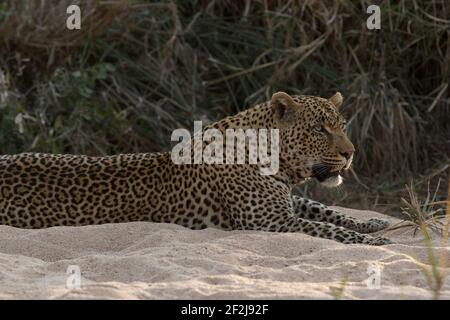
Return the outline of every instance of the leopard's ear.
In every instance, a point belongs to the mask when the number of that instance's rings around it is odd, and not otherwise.
[[[336,108],[338,108],[342,105],[343,101],[343,97],[340,92],[336,92],[329,100]]]
[[[271,100],[271,105],[274,111],[275,120],[279,125],[285,126],[291,122],[293,113],[297,110],[297,105],[290,95],[284,92],[278,92],[273,94]]]

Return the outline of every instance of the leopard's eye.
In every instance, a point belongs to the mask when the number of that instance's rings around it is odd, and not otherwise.
[[[314,130],[318,132],[322,132],[324,130],[323,125],[319,124],[315,124],[314,126]]]
[[[314,126],[314,130],[319,133],[327,133],[327,131],[324,125],[319,123],[315,125]]]

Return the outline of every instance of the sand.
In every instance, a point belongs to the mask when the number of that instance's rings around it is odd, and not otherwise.
[[[347,299],[431,299],[432,294],[422,268],[429,264],[427,249],[420,234],[413,238],[411,230],[388,231],[385,235],[394,240],[396,244],[380,247],[361,245],[344,245],[333,241],[292,233],[276,233],[249,231],[234,231],[230,232],[214,229],[194,231],[176,225],[137,222],[79,227],[57,227],[39,230],[24,230],[0,225],[0,298],[5,299],[261,299],[332,299],[336,297]],[[373,217],[386,217],[375,212],[337,208],[355,217],[366,219]],[[435,237],[432,242],[435,254],[445,252],[450,258],[450,245]],[[450,277],[446,277],[441,299],[450,299]],[[77,267],[82,275],[78,284],[76,278]],[[68,268],[75,271],[75,275],[66,274]],[[398,220],[390,218],[393,224]]]

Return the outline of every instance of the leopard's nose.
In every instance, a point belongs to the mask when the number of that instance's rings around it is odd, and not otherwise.
[[[355,152],[353,151],[349,151],[351,150],[347,151],[340,152],[341,155],[347,159],[345,160],[349,160],[353,154]]]

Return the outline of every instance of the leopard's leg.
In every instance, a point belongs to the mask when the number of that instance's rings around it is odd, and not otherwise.
[[[376,237],[358,232],[326,222],[311,221],[297,217],[293,214],[292,203],[288,201],[284,203],[278,199],[276,204],[279,206],[278,213],[266,214],[256,213],[251,220],[246,212],[236,215],[235,218],[240,216],[240,219],[234,221],[235,229],[248,230],[257,230],[273,232],[299,232],[316,237],[324,238],[348,244],[357,244],[380,245],[391,244],[392,242],[388,239],[380,236]],[[273,206],[269,201],[267,207]],[[246,221],[251,221],[250,223]]]
[[[334,209],[328,207],[318,202],[313,201],[297,196],[292,197],[294,208],[294,212],[297,217],[315,221],[326,222],[362,233],[370,233],[379,231],[389,226],[389,222],[385,220],[376,218],[369,219],[368,221],[362,221],[346,215]]]
[[[380,245],[392,243],[390,240],[382,237],[375,237],[344,228],[330,223],[311,221],[296,217],[294,213],[294,209],[289,186],[281,184],[277,181],[268,185],[264,188],[256,191],[252,190],[245,190],[241,192],[238,201],[233,197],[224,197],[222,205],[227,209],[227,213],[232,221],[234,229],[270,231],[273,232],[300,232],[309,235],[333,240],[348,244],[353,243],[357,243],[375,245]],[[250,175],[247,169],[245,175],[239,176],[242,180],[240,186],[252,185],[247,180]],[[223,186],[225,190],[232,190],[233,188],[227,180],[224,180]],[[259,170],[256,174],[260,177]]]
[[[392,241],[383,237],[375,237],[344,228],[330,223],[313,221],[295,217],[290,217],[281,225],[280,225],[277,231],[282,232],[301,232],[312,236],[334,240],[346,244],[357,244],[380,245],[392,244]]]

